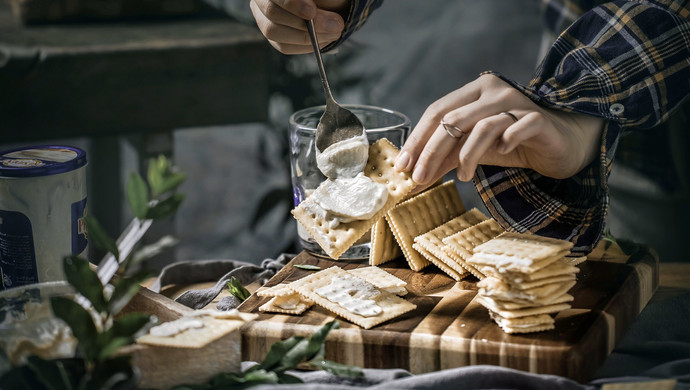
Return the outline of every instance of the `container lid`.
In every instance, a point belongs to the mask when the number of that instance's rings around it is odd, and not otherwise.
[[[17,178],[46,176],[67,172],[77,169],[86,165],[86,153],[81,149],[69,146],[53,145],[42,145],[38,146],[28,146],[0,152],[0,177],[15,177]]]

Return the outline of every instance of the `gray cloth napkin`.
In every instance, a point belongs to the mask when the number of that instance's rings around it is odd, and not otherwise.
[[[204,289],[188,290],[176,299],[177,302],[194,309],[201,309],[213,301],[226,286],[227,281],[233,276],[241,283],[245,285],[258,281],[263,284],[274,275],[296,255],[290,254],[282,254],[276,259],[264,259],[260,266],[251,263],[235,260],[209,260],[176,262],[163,268],[157,279],[150,289],[155,292],[160,292],[162,286],[173,284],[181,285],[216,281],[215,286]],[[224,300],[222,307],[227,310],[238,305],[239,301]]]

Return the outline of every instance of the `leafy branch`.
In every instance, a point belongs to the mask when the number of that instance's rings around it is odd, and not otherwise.
[[[73,298],[63,296],[51,297],[50,301],[54,314],[68,325],[78,342],[75,358],[46,360],[36,356],[30,356],[25,365],[14,368],[0,378],[0,388],[27,388],[63,390],[80,389],[111,389],[132,380],[134,375],[129,356],[118,354],[120,348],[134,342],[136,336],[151,323],[150,315],[142,313],[119,314],[137,293],[146,279],[152,276],[151,272],[144,270],[134,270],[135,266],[170,246],[176,244],[176,240],[166,237],[123,258],[114,239],[108,236],[95,218],[87,215],[86,221],[89,240],[94,247],[113,255],[118,262],[118,278],[105,286],[87,260],[76,256],[67,256],[62,260],[67,281],[79,295]],[[175,192],[185,179],[185,175],[177,171],[168,159],[161,156],[150,161],[147,177],[148,183],[137,173],[132,173],[127,188],[127,200],[136,218],[157,220],[169,217],[177,211],[184,197]]]

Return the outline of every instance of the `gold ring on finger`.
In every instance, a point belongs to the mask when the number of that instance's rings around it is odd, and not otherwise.
[[[501,112],[499,115],[503,114],[508,116],[513,119],[514,122],[517,122],[519,119],[513,114],[509,112]]]
[[[445,130],[448,135],[456,139],[459,139],[463,137],[465,133],[463,130],[456,126],[445,122],[445,120],[441,119],[441,124]]]

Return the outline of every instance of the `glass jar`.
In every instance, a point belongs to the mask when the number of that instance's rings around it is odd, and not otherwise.
[[[298,111],[291,115],[289,119],[290,160],[294,207],[298,205],[326,179],[316,165],[315,150],[315,135],[316,127],[325,109],[325,106],[315,106]],[[410,119],[402,113],[380,107],[363,105],[343,105],[358,117],[364,126],[370,144],[381,138],[386,138],[399,148],[403,145],[410,131]],[[370,233],[368,232],[342,255],[340,259],[364,259],[369,257],[370,247]],[[301,225],[297,223],[300,243],[303,249],[317,256],[329,257]]]

